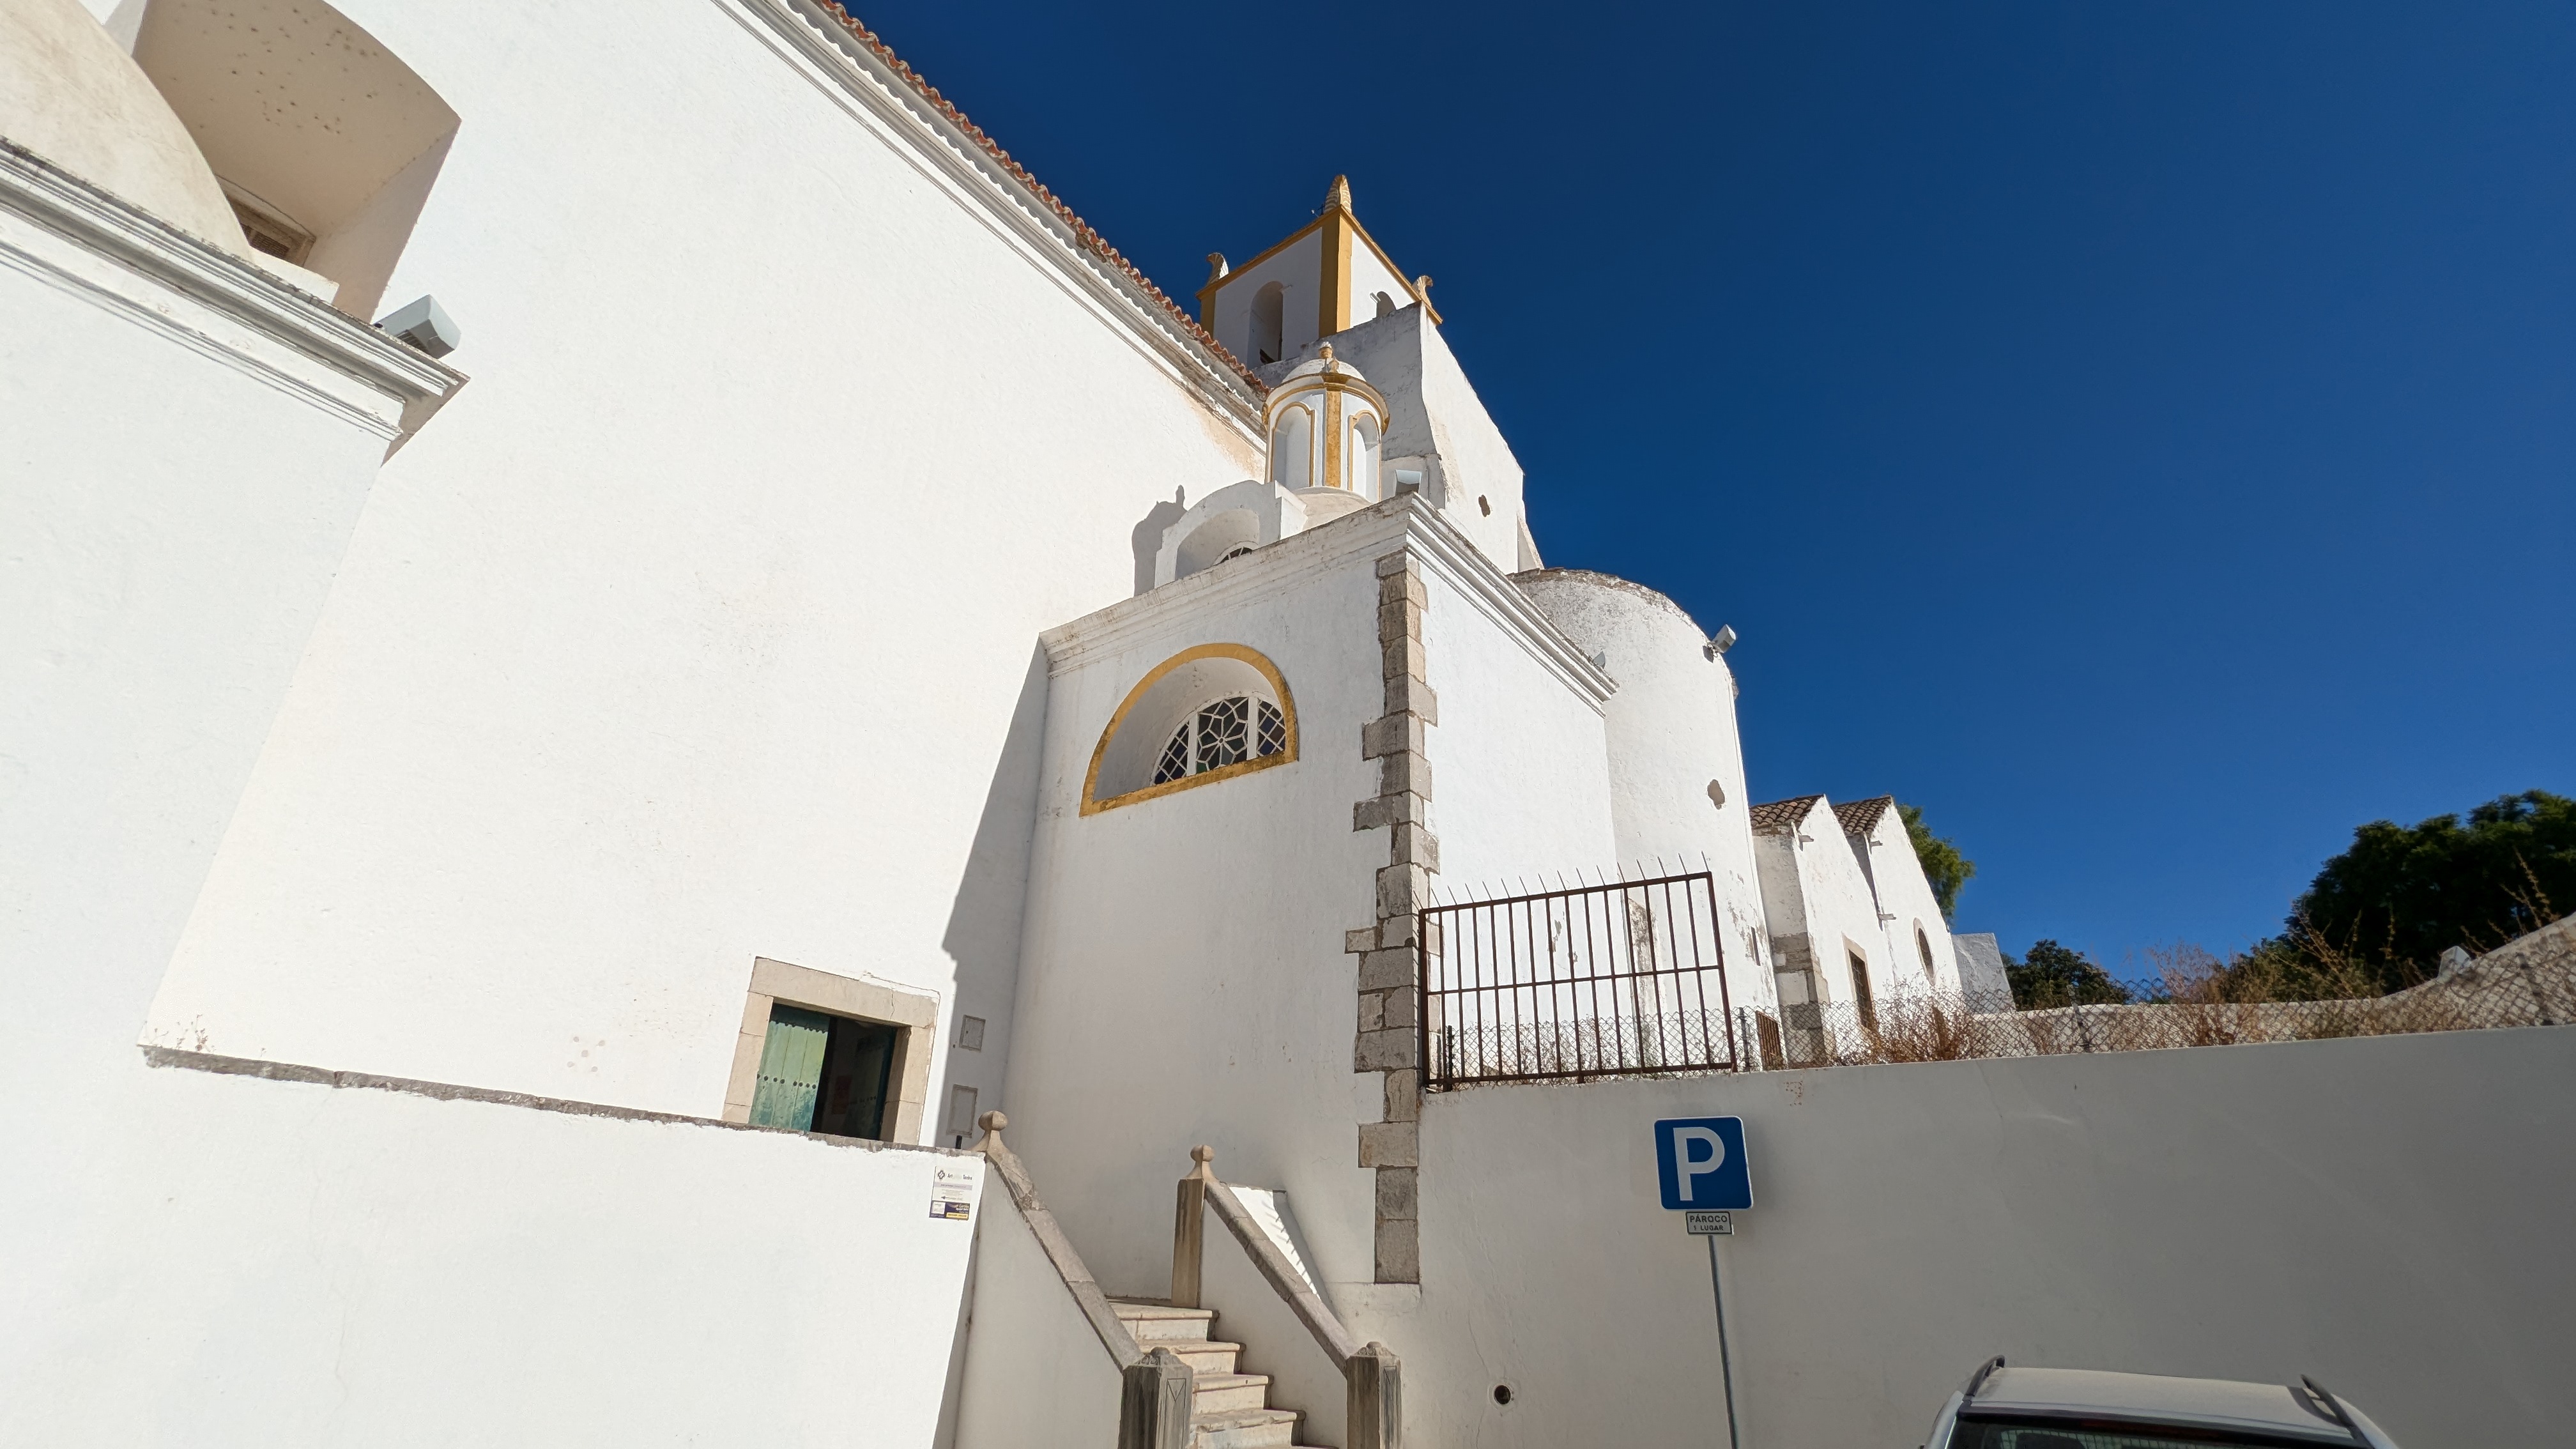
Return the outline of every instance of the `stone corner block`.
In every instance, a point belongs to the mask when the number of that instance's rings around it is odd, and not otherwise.
[[[1364,952],[1359,967],[1357,990],[1367,992],[1415,986],[1420,964],[1418,952],[1414,948],[1390,947]]]
[[[1419,1127],[1417,1122],[1379,1122],[1359,1125],[1359,1166],[1369,1168],[1399,1167],[1410,1168],[1418,1166]]]
[[[1383,1029],[1359,1034],[1355,1047],[1354,1071],[1363,1072],[1415,1068],[1419,1066],[1420,1038],[1416,1029]]]
[[[1409,1221],[1418,1218],[1418,1168],[1379,1168],[1375,1175],[1375,1213],[1380,1221]]]
[[[1418,1284],[1421,1280],[1418,1224],[1414,1219],[1388,1219],[1377,1222],[1375,1238],[1375,1278],[1380,1283]]]

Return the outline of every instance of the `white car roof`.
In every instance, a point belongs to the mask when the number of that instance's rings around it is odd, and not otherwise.
[[[1962,1412],[2061,1414],[2095,1412],[2176,1424],[2259,1431],[2275,1435],[2308,1438],[2321,1443],[2351,1445],[2357,1442],[2349,1432],[2303,1407],[2286,1386],[2098,1371],[2006,1366],[1989,1375]]]

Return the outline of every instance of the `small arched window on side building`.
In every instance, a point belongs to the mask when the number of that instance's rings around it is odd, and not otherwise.
[[[1251,302],[1250,348],[1255,366],[1278,362],[1284,354],[1283,336],[1284,322],[1284,286],[1277,281],[1259,288]]]
[[[1080,814],[1088,815],[1295,761],[1299,749],[1295,708],[1285,680],[1266,657],[1244,645],[1208,644],[1183,651],[1150,670],[1121,703],[1097,745],[1085,782]]]
[[[1374,500],[1379,492],[1380,436],[1376,420],[1363,415],[1353,424],[1350,457],[1350,476],[1346,482],[1347,488],[1363,497]]]
[[[1920,921],[1915,921],[1914,930],[1918,951],[1927,980],[1937,979],[1932,949],[1929,943],[1928,935]]]

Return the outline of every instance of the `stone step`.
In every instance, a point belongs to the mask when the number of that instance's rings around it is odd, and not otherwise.
[[[1296,1411],[1262,1408],[1193,1414],[1190,1444],[1193,1449],[1292,1449],[1300,1416]]]
[[[1181,1342],[1201,1342],[1210,1340],[1214,1310],[1175,1308],[1165,1304],[1111,1300],[1113,1310],[1134,1339],[1146,1349]]]
[[[1198,1375],[1235,1373],[1242,1346],[1235,1343],[1205,1340],[1164,1340],[1152,1346],[1170,1350],[1185,1361]]]
[[[1271,1380],[1267,1375],[1226,1372],[1201,1372],[1194,1375],[1193,1414],[1197,1415],[1243,1409],[1267,1409],[1267,1390]]]

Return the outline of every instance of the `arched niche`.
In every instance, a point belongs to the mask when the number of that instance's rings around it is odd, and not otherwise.
[[[1270,481],[1281,486],[1302,489],[1314,485],[1314,425],[1312,413],[1302,404],[1292,404],[1282,409],[1274,425],[1271,441]]]
[[[1123,700],[1097,743],[1085,781],[1080,813],[1086,816],[1293,762],[1298,756],[1298,727],[1292,695],[1278,668],[1259,652],[1242,645],[1221,643],[1196,646],[1173,656],[1149,671]],[[1246,749],[1241,759],[1210,765],[1194,760],[1186,774],[1158,781],[1177,733],[1196,731],[1208,710],[1242,700]],[[1265,742],[1266,708],[1275,712],[1276,735]]]
[[[335,306],[363,320],[371,317],[418,220],[460,124],[458,115],[427,82],[375,38],[322,0],[151,0],[142,9],[133,56],[191,133],[219,181],[252,249],[337,284]]]
[[[1187,577],[1239,553],[1260,546],[1262,541],[1260,518],[1250,508],[1234,508],[1215,513],[1206,519],[1181,540],[1176,550],[1174,577]]]

